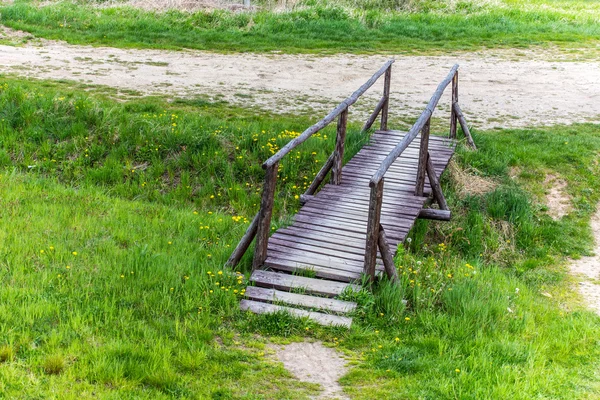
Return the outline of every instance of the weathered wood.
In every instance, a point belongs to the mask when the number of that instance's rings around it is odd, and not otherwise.
[[[326,162],[316,175],[308,189],[305,191],[304,195],[313,195],[324,180],[327,174],[331,169],[333,167],[335,154],[333,152],[329,157]]]
[[[324,310],[335,313],[345,313],[352,312],[356,307],[357,303],[322,297],[318,297],[265,288],[254,286],[250,286],[246,288],[245,297],[249,299],[263,302],[278,303],[299,306],[312,309],[320,310]]]
[[[370,129],[381,111],[383,107],[388,99],[386,97],[382,97],[375,108],[373,112],[365,123],[362,129],[361,128],[361,132],[364,132]]]
[[[385,73],[384,84],[383,98],[385,98],[385,102],[383,105],[381,112],[381,130],[387,130],[388,126],[388,120],[389,100],[390,96],[391,74],[391,63]]]
[[[336,144],[334,152],[333,151],[334,158],[332,170],[332,183],[336,185],[340,184],[342,180],[342,172],[344,151],[346,134],[347,123],[348,113],[347,107],[339,116],[338,120],[336,138]]]
[[[472,148],[476,150],[477,149],[472,137],[470,131],[468,127],[467,122],[458,103],[454,103],[453,105],[453,109],[455,112],[457,116],[461,126],[462,130],[465,135],[467,142]]]
[[[374,187],[383,177],[388,169],[392,164],[409,145],[418,134],[425,124],[430,118],[442,94],[452,79],[458,69],[458,65],[454,65],[447,77],[439,84],[437,88],[425,109],[418,119],[401,141],[388,155],[381,164],[378,170],[372,177],[369,184]]]
[[[242,300],[240,303],[241,310],[253,312],[257,314],[265,314],[285,312],[295,317],[302,318],[307,318],[325,326],[338,326],[347,328],[351,327],[352,319],[348,317],[334,315],[307,311],[294,308],[276,305],[268,303],[260,302],[249,300]]]
[[[300,203],[303,205],[307,203],[313,199],[314,199],[314,195],[301,194],[300,197]]]
[[[377,254],[381,208],[383,197],[384,180],[382,177],[371,189],[367,230],[364,267],[364,273],[373,281],[375,277],[375,266]]]
[[[259,217],[259,213],[257,213],[250,224],[242,238],[230,256],[228,260],[225,265],[231,267],[233,267],[237,265],[249,247],[252,241],[256,235],[258,224]]]
[[[419,153],[419,157],[415,189],[415,196],[423,196],[423,193],[425,185],[426,165],[429,151],[428,147],[429,143],[430,127],[430,123],[431,119],[428,119],[423,128],[421,132],[420,148]]]
[[[430,157],[428,157],[427,166],[427,172],[430,184],[433,194],[434,198],[442,210],[448,210],[448,206],[440,186],[439,180],[436,174],[435,169],[432,162]]]
[[[256,243],[254,257],[252,265],[254,269],[261,267],[267,256],[267,250],[268,240],[270,233],[270,227],[274,202],[274,199],[278,169],[278,163],[276,163],[267,169],[264,183],[258,220],[257,224]]]
[[[364,84],[349,97],[343,101],[323,119],[307,129],[300,135],[289,142],[275,154],[263,163],[263,168],[267,169],[271,166],[280,161],[283,157],[297,146],[305,141],[315,133],[319,131],[328,125],[346,109],[356,102],[360,96],[366,92],[388,69],[396,60],[390,59]]]
[[[449,221],[451,218],[451,211],[447,210],[435,209],[425,208],[427,209],[422,209],[419,213],[419,218],[425,219],[445,221]]]
[[[392,250],[390,248],[384,228],[380,224],[379,229],[378,246],[381,254],[385,269],[386,274],[391,281],[397,283],[399,280],[398,275],[395,264],[393,258]]]
[[[361,289],[359,285],[324,280],[292,275],[260,270],[256,270],[251,274],[250,281],[261,287],[273,288],[284,291],[299,290],[303,290],[305,294],[311,294],[330,297],[335,297],[340,295],[346,291],[353,291],[357,292]]]
[[[271,269],[285,272],[293,274],[310,272],[316,277],[333,281],[346,282],[352,282],[360,279],[360,272],[343,271],[335,269],[329,266],[312,265],[315,263],[301,262],[281,257],[281,254],[275,254],[274,256],[269,256],[265,262],[265,265]]]
[[[450,126],[450,130],[449,137],[455,140],[457,131],[457,116],[454,107],[451,107]],[[452,105],[457,104],[458,102],[458,70],[453,78],[452,83]]]

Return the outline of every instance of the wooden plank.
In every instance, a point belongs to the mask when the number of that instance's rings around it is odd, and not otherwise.
[[[342,282],[352,282],[360,279],[361,274],[353,272],[336,270],[330,267],[317,266],[306,263],[299,263],[299,262],[278,257],[279,253],[275,256],[269,256],[264,264],[265,266],[275,270],[291,273],[301,273],[309,271],[319,278]]]
[[[288,248],[301,250],[306,252],[336,257],[342,259],[351,260],[361,262],[364,260],[364,252],[359,252],[353,251],[349,248],[336,249],[331,246],[323,246],[322,242],[308,243],[300,238],[289,237],[285,238],[277,237],[271,237],[270,243],[268,244],[274,248],[288,247]]]
[[[346,132],[348,113],[347,107],[339,116],[337,127],[336,136],[336,144],[334,152],[334,158],[332,170],[332,176],[331,183],[337,185],[341,184],[342,176],[342,171],[344,151],[345,144]]]
[[[342,316],[313,312],[261,302],[249,300],[242,300],[240,303],[241,310],[246,311],[250,311],[257,314],[269,314],[283,312],[287,313],[295,317],[302,318],[306,318],[325,326],[337,326],[350,328],[352,322],[351,318]]]
[[[364,238],[363,240],[350,237],[333,232],[328,232],[324,233],[310,229],[303,228],[292,225],[283,229],[278,229],[277,234],[299,237],[316,240],[323,243],[331,243],[335,244],[342,243],[347,247],[359,248],[364,251]]]
[[[424,219],[436,220],[445,221],[449,221],[451,218],[451,213],[449,210],[429,209],[422,209],[420,212],[418,217]]]
[[[323,297],[319,297],[288,292],[254,286],[247,286],[245,293],[245,297],[251,300],[274,303],[283,303],[287,305],[291,305],[335,313],[348,313],[354,311],[357,305],[356,303]]]
[[[360,272],[362,267],[360,260],[339,257],[334,254],[325,254],[308,251],[299,247],[293,247],[277,244],[269,243],[269,257],[275,257],[295,261],[304,265],[312,265],[325,267],[335,269],[342,271],[356,272]]]
[[[259,268],[265,260],[267,256],[267,250],[268,240],[271,229],[270,229],[273,207],[276,184],[278,169],[278,164],[276,163],[267,169],[264,183],[260,209],[257,224],[257,228],[255,250],[253,261],[253,269]]]
[[[284,291],[298,290],[302,290],[307,294],[312,294],[330,297],[335,297],[340,295],[346,291],[353,291],[357,292],[362,289],[359,285],[344,283],[291,275],[268,271],[260,270],[256,270],[251,274],[250,281],[261,287],[273,288]]]

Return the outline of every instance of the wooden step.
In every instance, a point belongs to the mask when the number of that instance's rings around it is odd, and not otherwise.
[[[250,281],[253,282],[258,286],[286,291],[304,289],[305,294],[315,294],[330,297],[336,297],[346,290],[360,291],[360,286],[353,284],[304,277],[262,270],[255,270],[250,277]]]
[[[303,318],[308,318],[322,325],[329,326],[340,326],[350,328],[352,322],[352,318],[341,316],[308,311],[266,303],[249,300],[242,300],[240,303],[240,308],[245,311],[251,311],[258,314],[265,314],[281,312],[286,312],[293,316]]]
[[[300,306],[302,307],[335,313],[347,313],[353,311],[356,307],[356,303],[323,297],[319,297],[281,291],[273,289],[265,288],[254,286],[250,286],[246,288],[245,296],[251,300],[274,303],[284,303],[287,305]]]

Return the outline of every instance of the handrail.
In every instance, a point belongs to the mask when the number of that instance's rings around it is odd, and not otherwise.
[[[275,154],[265,161],[261,166],[265,169],[271,167],[283,158],[287,154],[297,146],[307,140],[311,136],[325,127],[341,114],[346,109],[357,101],[359,97],[363,94],[377,81],[380,76],[384,74],[395,61],[394,59],[390,59],[364,84],[351,95],[330,112],[326,117],[307,129],[301,134],[289,142]]]
[[[388,155],[383,161],[378,169],[371,178],[369,184],[371,187],[375,187],[381,180],[391,165],[396,160],[415,138],[430,118],[439,100],[445,89],[451,82],[458,69],[458,64],[455,64],[452,68],[447,76],[438,86],[425,109],[418,119],[409,131],[393,150]]]

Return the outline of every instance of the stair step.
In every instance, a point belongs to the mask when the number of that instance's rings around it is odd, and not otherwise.
[[[330,297],[335,297],[339,295],[348,288],[356,292],[361,290],[359,285],[317,279],[261,270],[255,270],[250,277],[250,281],[254,282],[258,286],[286,291],[290,291],[293,289],[305,289],[305,294],[315,294]]]
[[[300,306],[308,308],[322,310],[337,313],[347,313],[353,311],[356,307],[357,303],[322,297],[318,297],[282,291],[254,286],[250,286],[246,288],[245,296],[249,299],[265,302],[280,302],[289,305]]]
[[[316,277],[343,282],[351,282],[360,279],[361,273],[357,272],[345,271],[322,266],[316,266],[303,263],[282,258],[277,255],[271,254],[266,260],[264,264],[265,266],[273,269],[290,273],[293,273],[301,271],[310,271],[314,273]]]
[[[257,314],[265,314],[281,312],[286,312],[293,316],[300,317],[306,317],[322,325],[331,326],[340,326],[350,328],[352,322],[352,318],[347,317],[308,311],[267,303],[248,300],[242,300],[239,307],[244,311],[251,311]]]

